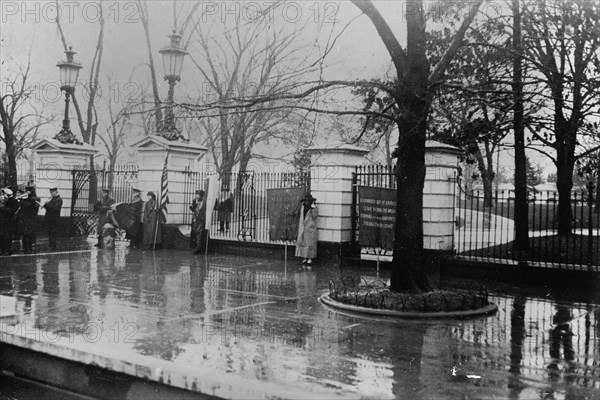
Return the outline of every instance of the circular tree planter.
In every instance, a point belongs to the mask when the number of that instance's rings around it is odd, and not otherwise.
[[[340,302],[331,298],[329,294],[325,293],[319,297],[320,302],[334,309],[341,310],[348,312],[366,315],[387,316],[405,318],[433,319],[456,318],[469,318],[489,315],[494,313],[498,310],[498,306],[492,303],[473,309],[442,311],[413,311],[407,310],[405,311],[366,307],[350,304]]]

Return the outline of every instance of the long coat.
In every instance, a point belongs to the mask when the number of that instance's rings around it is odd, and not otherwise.
[[[192,230],[196,233],[201,233],[205,229],[206,219],[206,202],[204,199],[198,202],[194,199],[190,208],[193,214],[192,225]]]
[[[58,195],[54,197],[52,197],[43,207],[47,210],[44,218],[44,222],[48,229],[54,231],[58,229],[58,225],[60,220],[60,214],[63,202],[62,198]]]
[[[18,207],[17,201],[12,197],[6,198],[0,201],[0,236],[6,238],[10,237],[14,231],[15,213]]]
[[[97,232],[98,234],[102,234],[103,227],[108,220],[107,214],[108,210],[110,210],[112,205],[115,204],[115,200],[109,197],[105,199],[104,198],[100,199],[94,206],[94,211],[99,213],[98,217]]]
[[[127,219],[130,221],[130,225],[125,227],[126,234],[126,238],[135,244],[139,244],[142,234],[143,226],[141,222],[141,218],[142,208],[143,204],[141,200],[137,200],[127,204],[127,207],[124,207],[124,210],[127,215]]]
[[[216,208],[218,212],[218,221],[231,222],[231,217],[233,210],[233,194],[229,194],[218,203]]]
[[[316,207],[308,209],[305,216],[305,209],[306,205],[303,204],[300,211],[300,219],[298,229],[298,234],[296,242],[296,248],[295,255],[299,257],[312,259],[317,257],[317,223],[318,211]]]
[[[18,213],[19,225],[20,233],[26,235],[35,233],[39,231],[39,227],[37,225],[37,217],[39,209],[39,197],[31,196],[27,198],[20,201],[20,208]]]
[[[152,199],[144,204],[143,231],[143,246],[150,246],[154,244],[162,244],[163,232],[162,227],[165,221],[162,212],[156,209],[156,201]],[[156,242],[153,240],[156,236]]]

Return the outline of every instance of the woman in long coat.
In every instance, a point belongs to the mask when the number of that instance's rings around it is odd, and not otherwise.
[[[302,205],[300,211],[298,230],[295,255],[299,257],[303,258],[303,264],[312,265],[312,259],[317,258],[317,225],[318,211],[315,202],[317,200],[308,193],[302,200]]]
[[[206,220],[206,201],[204,198],[204,190],[196,190],[196,196],[189,209],[192,211],[192,233],[195,238],[195,250],[192,254],[200,254],[204,253],[206,242],[206,232],[205,228]]]
[[[157,207],[156,195],[152,192],[147,192],[148,200],[144,206],[143,222],[144,226],[143,233],[143,246],[149,249],[153,249],[157,245],[161,245],[163,236],[162,228],[164,216]]]

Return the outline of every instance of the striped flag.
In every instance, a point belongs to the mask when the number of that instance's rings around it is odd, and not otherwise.
[[[167,165],[168,163],[169,151],[166,156],[161,178],[161,185],[160,200],[157,205],[158,209],[162,212],[165,220],[168,212],[167,208],[167,204],[169,204],[168,189],[168,176]]]

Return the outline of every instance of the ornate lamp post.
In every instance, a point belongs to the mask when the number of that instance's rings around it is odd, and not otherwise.
[[[81,143],[70,130],[69,111],[69,101],[70,97],[73,92],[78,79],[79,71],[82,67],[79,63],[74,62],[73,57],[76,52],[72,51],[72,47],[71,47],[65,52],[67,56],[67,61],[62,61],[57,64],[59,68],[60,72],[61,90],[65,90],[65,109],[62,130],[54,138],[65,144],[81,144]]]
[[[178,34],[174,30],[172,34],[168,36],[170,39],[170,45],[160,50],[163,60],[164,73],[165,73],[164,79],[168,81],[169,87],[165,115],[162,128],[158,135],[168,140],[186,140],[175,126],[175,121],[173,109],[173,99],[175,83],[179,81],[184,58],[188,53],[180,47],[180,43],[182,36]]]

